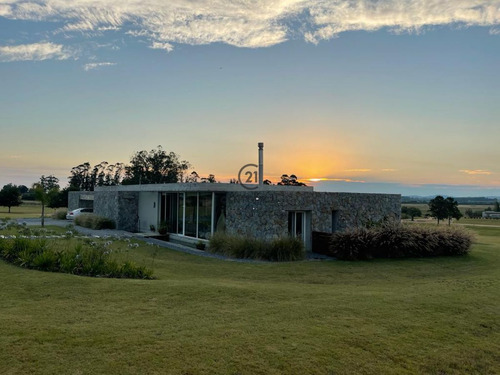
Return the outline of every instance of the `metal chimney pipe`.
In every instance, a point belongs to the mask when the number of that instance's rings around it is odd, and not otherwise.
[[[259,156],[259,163],[258,165],[259,169],[258,174],[259,186],[263,186],[263,174],[264,176],[263,167],[263,151],[264,143],[260,142],[259,144],[258,142]]]

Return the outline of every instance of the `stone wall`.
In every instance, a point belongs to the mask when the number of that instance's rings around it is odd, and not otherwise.
[[[401,196],[394,194],[329,193],[325,192],[290,191],[269,192],[231,192],[227,194],[227,202],[226,225],[229,233],[237,234],[269,239],[287,235],[288,231],[288,211],[306,211],[311,217],[311,231],[332,232],[332,211],[338,211],[337,228],[339,230],[367,225],[371,222],[377,222],[386,219],[400,220]]]
[[[80,191],[70,191],[68,195],[68,210],[71,211],[80,208],[93,208],[94,200],[94,192]]]
[[[111,191],[84,192],[69,192],[68,199],[68,209],[71,210],[78,208],[93,208],[96,215],[105,217],[113,220],[116,224],[117,229],[135,232],[138,228],[138,218],[139,220],[138,209],[139,193],[135,192],[110,190]],[[93,200],[85,199],[93,196]]]
[[[137,231],[139,217],[138,212],[139,192],[106,191],[100,191],[95,194],[94,207],[94,214],[111,219],[115,221],[117,229],[133,232]]]

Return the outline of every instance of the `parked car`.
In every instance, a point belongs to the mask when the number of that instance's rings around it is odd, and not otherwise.
[[[93,209],[87,208],[79,208],[68,212],[67,216],[66,214],[66,219],[68,220],[72,220],[77,216],[83,213],[92,213],[93,211]]]

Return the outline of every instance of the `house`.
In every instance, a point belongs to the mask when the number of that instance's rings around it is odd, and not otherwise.
[[[96,187],[94,192],[69,192],[69,210],[80,208],[93,208],[95,214],[114,220],[118,229],[134,232],[149,232],[164,222],[168,224],[171,241],[193,242],[208,240],[212,234],[221,231],[231,234],[242,235],[267,240],[289,235],[302,238],[307,251],[312,251],[312,232],[333,232],[361,226],[386,219],[400,220],[401,210],[401,196],[397,194],[371,194],[357,193],[315,192],[313,187],[268,185],[263,184],[263,143],[258,143],[258,164],[248,164],[240,170],[240,175],[246,166],[253,166],[258,169],[258,185],[215,183],[177,183]]]
[[[96,187],[95,192],[69,192],[69,210],[81,207],[93,207],[94,213],[114,220],[118,229],[134,232],[149,232],[153,225],[156,229],[162,221],[168,223],[171,240],[185,241],[190,242],[209,239],[210,235],[219,231],[265,239],[271,239],[288,235],[300,237],[309,251],[312,247],[312,232],[333,232],[387,219],[400,220],[401,196],[396,194],[371,194],[357,193],[315,192],[312,187],[300,186],[275,186],[261,185],[253,190],[249,190],[239,184],[212,183],[174,183],[170,184],[127,185],[104,187]]]

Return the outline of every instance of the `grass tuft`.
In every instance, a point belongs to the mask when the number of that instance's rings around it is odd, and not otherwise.
[[[215,233],[210,239],[208,251],[214,253],[220,254],[231,257],[245,259],[252,259],[276,261],[290,261],[303,260],[305,257],[305,252],[303,244],[301,240],[296,238],[288,237],[279,238],[272,241],[267,241],[244,236],[228,235],[224,233]]]

